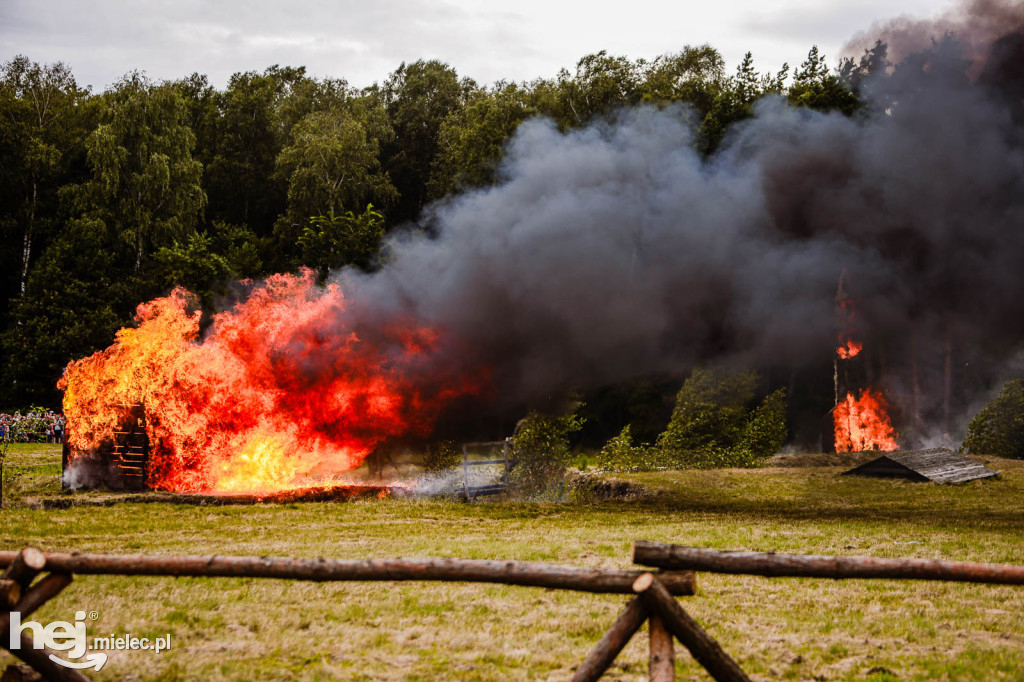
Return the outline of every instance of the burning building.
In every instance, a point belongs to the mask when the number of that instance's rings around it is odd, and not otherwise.
[[[69,465],[91,458],[117,483],[129,482],[143,466],[146,486],[180,492],[270,492],[328,482],[359,465],[374,449],[389,438],[428,432],[440,408],[455,396],[475,392],[487,374],[479,370],[467,378],[462,367],[449,371],[439,357],[446,343],[438,331],[397,321],[367,333],[335,326],[346,313],[344,297],[336,286],[318,287],[309,271],[299,276],[277,276],[251,288],[243,302],[215,316],[205,336],[200,340],[200,313],[184,290],[139,306],[136,327],[121,329],[113,346],[69,366],[60,384],[65,391],[64,409],[69,421],[68,443]]]

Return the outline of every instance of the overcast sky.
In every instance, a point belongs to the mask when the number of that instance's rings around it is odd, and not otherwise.
[[[875,22],[901,15],[931,17],[953,4],[947,0],[776,0],[690,1],[622,0],[615,2],[555,0],[492,2],[465,0],[274,0],[0,0],[0,62],[22,53],[37,62],[63,61],[71,67],[79,83],[101,91],[132,69],[140,69],[156,80],[181,78],[194,72],[207,73],[212,84],[222,89],[233,72],[263,69],[271,64],[305,66],[311,76],[343,78],[358,87],[381,81],[403,61],[437,58],[483,84],[502,78],[519,81],[552,76],[563,66],[571,69],[580,56],[603,49],[618,55],[649,58],[707,41],[723,53],[731,71],[748,49],[760,71],[777,69],[785,60],[795,67],[815,43],[834,65],[843,43]]]

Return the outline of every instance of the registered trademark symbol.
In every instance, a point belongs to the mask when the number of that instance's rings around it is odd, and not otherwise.
[[[89,614],[89,618],[94,621],[98,619],[99,618],[99,614],[95,611],[91,611]]]

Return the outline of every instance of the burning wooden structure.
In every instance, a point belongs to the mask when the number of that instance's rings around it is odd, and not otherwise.
[[[68,473],[72,460],[85,460],[96,483],[103,483],[114,489],[133,490],[149,490],[147,479],[149,452],[149,441],[146,428],[146,414],[143,404],[132,404],[127,410],[119,428],[113,432],[113,438],[104,440],[94,452],[73,451],[68,438],[64,439],[62,451],[62,487],[69,488]],[[68,429],[73,428],[73,424],[69,424]]]

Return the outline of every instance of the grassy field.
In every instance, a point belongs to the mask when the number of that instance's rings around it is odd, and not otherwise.
[[[1024,563],[1024,462],[989,459],[1002,478],[952,486],[838,477],[843,468],[812,457],[801,461],[825,466],[779,466],[756,470],[692,471],[621,475],[647,492],[626,499],[554,504],[393,499],[341,503],[208,507],[156,503],[44,510],[32,506],[43,497],[57,495],[55,447],[18,447],[7,464],[48,464],[9,477],[0,522],[0,549],[33,545],[52,550],[357,558],[415,556],[521,559],[600,567],[629,567],[630,541],[647,539],[718,548]],[[83,577],[37,615],[39,621],[70,620],[75,609],[98,612],[89,635],[172,636],[169,652],[114,652],[97,679],[223,680],[320,679],[566,679],[622,608],[626,598],[502,586],[416,583],[314,584],[264,580]],[[755,679],[816,680],[1024,680],[1024,588],[913,582],[779,579],[701,574],[698,593],[683,604]],[[641,680],[646,675],[645,638],[636,638],[619,658],[608,679]],[[677,651],[679,679],[708,679],[683,650]],[[0,668],[14,659],[0,654]]]

